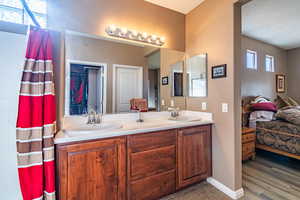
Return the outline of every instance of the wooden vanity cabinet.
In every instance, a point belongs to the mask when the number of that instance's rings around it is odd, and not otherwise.
[[[59,200],[126,200],[126,142],[125,137],[121,138],[105,139],[105,140],[85,142],[74,144],[58,145],[56,146],[57,158],[57,171],[58,179],[57,183]]]
[[[211,170],[212,166],[211,141],[211,126],[210,125],[206,126],[200,126],[180,129],[178,130],[177,149],[177,190],[205,179],[211,176],[212,174]]]
[[[205,179],[211,176],[211,125],[199,126],[161,131],[149,133],[144,133],[115,138],[56,145],[57,178],[58,200],[65,200],[155,200],[195,183]]]

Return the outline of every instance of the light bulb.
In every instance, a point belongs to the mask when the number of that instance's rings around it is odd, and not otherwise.
[[[145,31],[142,35],[145,40],[148,36],[148,35]]]
[[[165,37],[161,37],[160,39],[162,43],[163,42],[164,44],[165,40]]]
[[[121,32],[124,36],[127,32],[127,28],[122,28],[121,31]]]
[[[133,34],[131,33],[127,36],[131,39],[133,39]]]
[[[132,33],[133,36],[136,37],[137,37],[138,33],[137,31],[133,30]]]
[[[157,38],[157,36],[156,35],[152,35],[152,39],[154,42]]]
[[[115,25],[110,25],[109,28],[110,32],[115,32],[117,28],[116,27]]]
[[[140,34],[138,37],[138,40],[143,41],[143,38]]]

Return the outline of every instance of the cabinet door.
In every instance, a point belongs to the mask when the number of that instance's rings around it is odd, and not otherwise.
[[[178,163],[178,172],[177,189],[181,188],[200,181],[205,179],[211,175],[211,126],[200,126],[199,127],[195,127],[180,129],[178,133],[178,147],[177,151]]]
[[[125,191],[126,178],[125,177],[126,166],[125,139],[110,139],[101,141],[70,145],[64,147],[58,150],[58,162],[61,163],[58,176],[60,185],[59,188],[59,192],[60,200],[124,200],[126,196]]]

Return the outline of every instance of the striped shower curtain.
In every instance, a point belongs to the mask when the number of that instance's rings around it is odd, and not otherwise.
[[[55,98],[53,78],[52,51],[52,44],[49,32],[43,29],[31,27],[29,37],[19,97],[19,105],[16,134],[17,140],[18,168],[20,185],[23,197],[23,200],[55,200],[55,176],[54,147],[53,138],[55,131],[56,115]]]

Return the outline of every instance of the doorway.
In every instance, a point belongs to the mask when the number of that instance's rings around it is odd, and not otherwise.
[[[143,69],[141,66],[137,66],[121,65],[117,64],[113,65],[113,113],[118,113],[129,112],[130,110],[130,100],[133,98],[142,98],[143,96]]]
[[[294,119],[297,119],[298,105],[300,105],[299,90],[294,94],[290,88],[297,88],[298,84],[293,86],[293,82],[299,80],[299,72],[293,70],[294,66],[299,66],[293,63],[299,63],[300,48],[299,37],[294,37],[289,34],[299,35],[300,31],[294,27],[299,26],[299,13],[296,9],[300,7],[300,1],[292,1],[268,0],[263,1],[257,0],[248,0],[241,8],[241,37],[240,58],[241,62],[240,69],[240,94],[242,109],[242,154],[243,166],[242,168],[243,186],[245,190],[245,199],[280,199],[291,200],[300,198],[300,192],[293,188],[299,188],[297,180],[300,176],[300,155],[298,136],[299,125],[285,116],[289,113],[293,112]],[[277,14],[280,9],[280,15]]]
[[[149,111],[160,111],[160,50],[157,50],[155,51],[146,57],[147,61],[148,71],[148,105]]]

